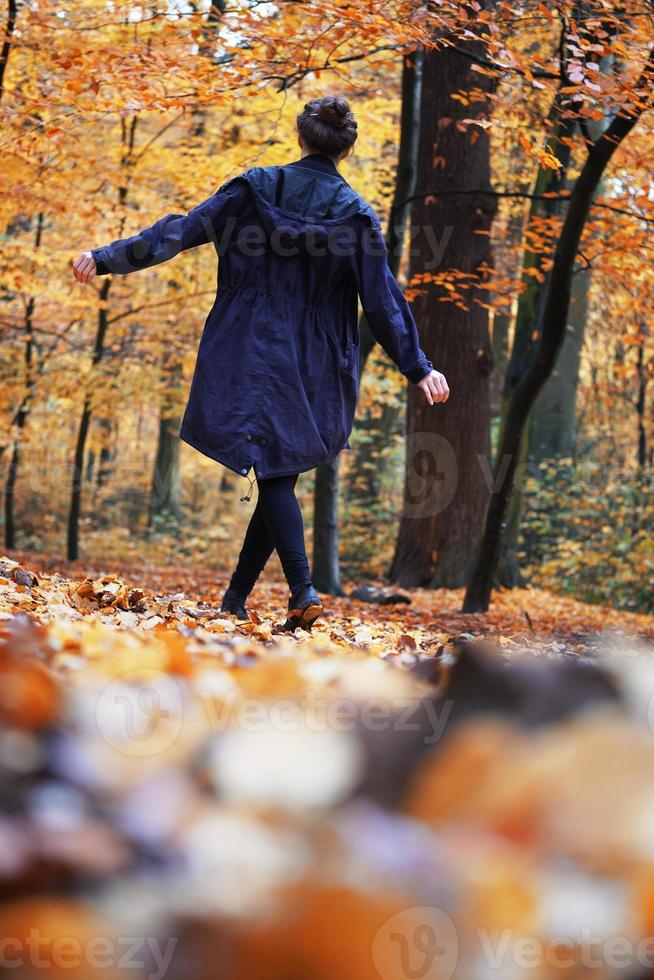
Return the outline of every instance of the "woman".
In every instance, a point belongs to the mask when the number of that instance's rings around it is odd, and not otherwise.
[[[294,491],[299,473],[329,462],[345,447],[353,425],[358,385],[358,297],[375,338],[410,382],[420,387],[430,405],[448,400],[448,384],[421,350],[415,323],[399,285],[388,268],[386,247],[378,217],[341,176],[337,164],[353,151],[358,126],[346,100],[331,96],[308,102],[296,119],[301,158],[283,166],[255,167],[223,184],[214,195],[185,215],[169,214],[138,235],[83,253],[72,266],[78,282],[89,283],[95,275],[125,274],[164,262],[181,251],[213,241],[220,256],[217,297],[204,328],[180,437],[199,451],[246,477],[253,468],[258,487],[258,499],[236,567],[222,602],[222,610],[247,620],[246,600],[273,550],[277,550],[291,594],[284,629],[310,628],[323,609],[311,579],[304,541],[303,519]]]

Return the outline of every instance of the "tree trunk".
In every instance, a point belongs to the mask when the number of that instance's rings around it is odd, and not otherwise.
[[[526,247],[523,256],[523,290],[519,297],[512,348],[504,384],[501,429],[503,424],[511,395],[525,373],[536,346],[548,275],[546,271],[548,255]],[[571,158],[571,150],[568,141],[572,128],[567,120],[562,120],[561,94],[557,92],[549,112],[550,132],[548,144],[561,163],[556,170],[541,164],[533,188],[534,198],[531,203],[526,229],[534,229],[539,221],[550,220],[560,214],[563,205],[559,198],[560,191],[565,185]],[[504,587],[511,588],[524,585],[525,581],[521,573],[517,553],[517,544],[522,508],[522,496],[519,487],[514,487],[505,531],[498,573],[499,580]],[[526,460],[528,448],[525,444],[521,449],[520,464]],[[554,195],[549,198],[541,199],[546,194]]]
[[[67,556],[69,560],[77,560],[79,556],[79,524],[81,509],[85,447],[92,415],[90,394],[86,392],[78,432],[73,463],[73,472],[67,534]],[[108,322],[106,303],[112,280],[106,278],[99,292],[100,307],[99,305],[96,335],[91,366],[95,367],[101,362],[104,351],[104,344]]]
[[[169,520],[177,523],[181,516],[180,507],[181,493],[179,429],[181,420],[179,416],[174,417],[162,413],[159,422],[159,434],[152,480],[149,513],[149,526],[151,527],[159,520]]]
[[[560,458],[573,458],[575,454],[577,389],[586,322],[587,322],[591,274],[590,269],[577,269],[572,282],[570,306],[566,334],[556,366],[534,406],[532,422],[530,427],[528,457],[535,462]]]
[[[402,98],[397,175],[386,240],[389,253],[389,266],[396,276],[399,269],[406,230],[411,208],[410,199],[415,189],[417,152],[419,136],[419,114],[423,56],[422,49],[417,49],[412,55],[404,57],[402,75]],[[337,594],[342,594],[338,550],[338,500],[323,499],[324,496],[338,491],[339,458],[317,469],[314,491],[314,529],[318,524],[319,515],[336,515],[321,525],[321,533],[314,537],[314,566],[330,572],[321,572],[323,579],[322,591],[330,593],[332,589],[324,587],[330,582]],[[359,324],[360,336],[359,361],[359,377],[362,378],[365,365],[376,342],[364,317],[360,316]],[[388,433],[398,419],[388,418],[389,429],[381,433],[382,443],[386,444],[389,437]],[[356,485],[361,474],[357,458],[351,487]],[[318,553],[317,549],[328,549],[329,554]],[[374,507],[374,499],[367,502],[367,506]],[[369,452],[376,453],[377,444]],[[365,461],[361,458],[361,465],[365,467]]]
[[[15,490],[20,459],[22,433],[27,415],[27,398],[25,398],[18,411],[15,418],[15,424],[18,430],[12,446],[12,451],[8,468],[5,489],[5,545],[7,549],[15,549],[16,545],[15,512],[14,514]]]
[[[492,332],[493,370],[491,380],[491,413],[494,418],[500,416],[501,412],[502,399],[501,395],[509,359],[510,341],[510,335],[512,316],[510,311],[493,314]]]
[[[492,328],[493,370],[491,380],[491,413],[494,418],[501,414],[503,392],[510,354],[510,342],[511,328],[516,312],[517,304],[515,300],[507,297],[501,310],[493,315]],[[526,217],[525,210],[522,206],[519,211],[512,212],[508,217],[504,226],[498,229],[494,236],[495,241],[493,256],[495,267],[500,276],[510,282],[520,273],[522,258],[520,246],[523,240]],[[525,193],[529,192],[530,184],[519,184],[519,190]]]
[[[338,549],[338,457],[329,463],[316,469],[314,489],[313,565],[312,572],[312,581],[319,591],[332,595],[344,595],[340,580]]]
[[[404,501],[396,550],[388,577],[404,586],[456,587],[465,583],[481,526],[488,492],[480,469],[490,452],[490,375],[492,360],[487,310],[469,297],[467,311],[442,300],[450,295],[441,284],[426,284],[424,293],[413,303],[424,352],[447,378],[452,392],[448,404],[429,407],[421,390],[411,386],[408,398]],[[425,53],[421,107],[421,142],[418,160],[418,192],[413,211],[414,238],[410,266],[411,277],[454,269],[474,278],[491,265],[489,234],[496,207],[495,197],[482,192],[490,188],[490,144],[486,129],[462,122],[472,117],[484,121],[490,113],[489,96],[496,80],[472,71],[472,62],[449,47]],[[471,89],[483,92],[481,99],[463,106],[452,94]],[[485,57],[485,44],[477,41],[466,43],[467,52],[477,58]],[[435,235],[446,243],[441,268],[436,269]],[[479,189],[480,194],[438,194],[454,187],[458,190]]]
[[[404,57],[401,82],[401,110],[397,168],[393,199],[391,206],[386,237],[389,267],[396,277],[399,273],[407,227],[411,212],[411,199],[415,191],[417,176],[417,160],[420,141],[420,118],[424,56],[423,48],[418,48],[410,55]],[[359,362],[359,376],[362,377],[367,360],[376,343],[364,315],[359,319],[360,337]]]
[[[646,399],[648,379],[648,372],[645,362],[644,352],[646,335],[646,329],[643,325],[640,332],[637,357],[637,394],[636,398],[637,430],[638,435],[637,444],[637,463],[641,477],[644,476],[648,460],[646,422]]]
[[[0,50],[0,102],[4,91],[4,79],[11,49],[12,39],[16,27],[17,9],[17,0],[8,0],[7,5],[7,11],[4,28],[4,36],[2,46]]]
[[[24,321],[25,339],[24,355],[25,375],[25,393],[13,420],[16,429],[5,487],[5,544],[8,549],[14,549],[16,545],[15,510],[15,491],[21,455],[21,444],[35,386],[33,358],[34,351],[33,318],[35,303],[34,297],[30,297],[26,306]],[[34,247],[39,250],[41,244],[44,218],[43,212],[39,212],[37,219]]]
[[[114,454],[113,448],[111,444],[113,435],[114,424],[110,418],[102,418],[96,421],[97,426],[101,433],[101,442],[98,460],[97,475],[96,482],[97,488],[101,488],[107,485],[113,474]]]
[[[554,254],[540,325],[538,346],[525,374],[517,385],[509,402],[499,444],[494,484],[486,518],[484,532],[464,601],[463,612],[486,611],[489,604],[502,541],[503,526],[521,447],[526,421],[538,395],[551,373],[564,340],[569,310],[573,267],[594,195],[604,172],[616,149],[634,127],[643,109],[644,99],[637,108],[621,108],[606,131],[592,146],[571,194],[568,209]],[[653,47],[645,70],[635,87],[636,92],[645,88],[654,65]]]
[[[81,511],[82,490],[84,478],[84,455],[92,414],[90,394],[87,390],[85,395],[75,448],[67,536],[67,554],[69,560],[76,560],[79,556],[79,523]],[[121,162],[123,170],[123,183],[118,189],[118,200],[123,209],[127,199],[138,118],[135,114],[130,121],[126,118],[121,119],[122,142],[123,150]],[[96,367],[102,360],[104,353],[104,345],[108,324],[107,299],[111,286],[111,278],[106,276],[98,295],[99,303],[96,334],[92,358],[92,368]],[[120,222],[120,234],[122,234],[125,220],[124,209]]]

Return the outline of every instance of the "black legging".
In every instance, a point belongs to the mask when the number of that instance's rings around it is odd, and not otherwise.
[[[283,570],[292,594],[297,593],[304,584],[312,582],[305,548],[303,518],[294,490],[298,478],[299,474],[258,480],[258,501],[249,524],[236,568],[229,585],[238,595],[245,597],[250,593],[273,551],[277,550]]]

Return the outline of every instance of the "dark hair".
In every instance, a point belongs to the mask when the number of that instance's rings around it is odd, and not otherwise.
[[[331,95],[318,99],[314,99],[306,103],[303,110],[297,117],[298,130],[309,150],[331,157],[337,157],[354,145],[357,137],[357,124],[347,101],[343,98]]]

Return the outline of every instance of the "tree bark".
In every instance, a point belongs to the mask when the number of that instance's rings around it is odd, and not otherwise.
[[[523,377],[517,385],[509,402],[499,444],[494,485],[486,517],[484,532],[463,604],[463,612],[486,611],[489,604],[502,541],[503,526],[528,415],[540,391],[551,373],[564,340],[569,309],[573,267],[594,195],[604,172],[616,149],[631,131],[638,120],[645,104],[643,100],[629,109],[620,109],[605,133],[593,144],[571,194],[568,209],[554,254],[552,268],[546,292],[536,351]],[[654,49],[652,47],[647,65],[635,87],[635,92],[643,92],[647,87],[654,65]]]
[[[448,380],[452,395],[446,405],[429,407],[421,390],[411,386],[408,397],[404,501],[396,549],[388,577],[404,586],[456,587],[465,583],[482,525],[487,493],[482,468],[490,453],[490,373],[493,365],[487,311],[469,295],[468,310],[445,300],[450,294],[441,284],[428,285],[413,305],[424,351]],[[486,129],[462,122],[466,119],[486,120],[490,112],[490,96],[496,80],[473,71],[471,61],[449,47],[425,53],[421,107],[421,143],[418,158],[417,196],[413,208],[414,239],[410,264],[411,277],[454,269],[474,281],[491,262],[489,235],[497,200],[483,191],[490,190],[490,144]],[[480,100],[464,106],[451,95],[470,89],[483,92]],[[475,41],[465,44],[469,55],[484,58],[486,44]],[[480,193],[439,196],[438,192],[454,186],[463,190],[479,189]],[[435,238],[439,238],[443,264],[436,269]]]

